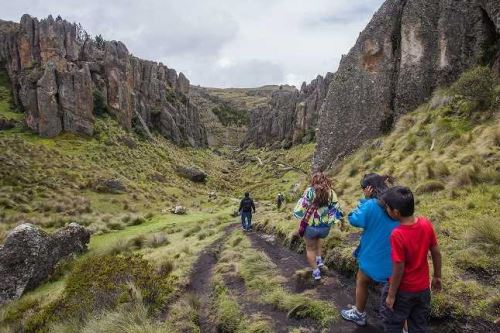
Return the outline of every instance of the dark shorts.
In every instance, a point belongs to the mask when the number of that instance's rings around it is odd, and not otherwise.
[[[330,226],[325,226],[321,227],[317,226],[307,226],[306,231],[305,229],[304,237],[310,239],[322,238],[326,238],[328,235],[330,230]]]
[[[388,284],[386,284],[382,290],[381,305],[381,314],[383,319],[384,329],[384,333],[401,333],[403,325],[405,320],[408,320],[409,332],[414,333],[428,333],[428,322],[430,314],[430,291],[429,289],[419,292],[410,292],[398,291],[394,305],[394,311],[391,310],[384,304],[388,293]]]

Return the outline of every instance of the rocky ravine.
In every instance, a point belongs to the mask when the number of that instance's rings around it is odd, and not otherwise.
[[[332,78],[332,73],[327,73],[325,78],[319,75],[307,85],[304,81],[300,90],[294,89],[281,89],[274,91],[269,102],[265,105],[258,107],[251,112],[249,128],[246,137],[244,141],[244,145],[254,144],[259,147],[271,145],[273,148],[290,147],[291,145],[314,140],[320,109],[327,92],[328,87]]]
[[[364,141],[387,132],[399,116],[410,111],[428,99],[435,88],[453,82],[463,71],[476,64],[480,63],[492,66],[498,75],[500,68],[500,3],[496,0],[441,0],[437,1],[415,0],[387,0],[374,16],[368,25],[360,35],[354,47],[342,59],[338,70],[334,75],[320,113],[319,130],[317,137],[317,146],[313,164],[315,169],[325,169],[337,158],[350,152],[361,145]]]
[[[108,110],[124,128],[138,127],[147,132],[154,129],[177,144],[185,144],[193,146],[205,146],[207,142],[205,129],[199,118],[199,111],[188,99],[190,83],[184,75],[162,64],[143,60],[131,55],[123,43],[115,41],[97,41],[91,38],[77,25],[58,18],[54,20],[51,15],[42,21],[24,14],[19,25],[11,22],[0,21],[0,69],[5,67],[11,79],[15,103],[25,112],[27,125],[42,136],[49,137],[57,135],[63,131],[84,135],[93,135],[94,113],[93,115],[95,97],[100,95]]]

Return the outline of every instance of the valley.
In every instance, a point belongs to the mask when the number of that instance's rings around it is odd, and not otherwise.
[[[495,1],[460,2],[455,12],[445,0],[425,6],[418,1],[386,1],[374,16],[349,53],[343,56],[337,72],[320,75],[298,88],[285,84],[246,88],[210,88],[191,84],[184,74],[162,64],[134,57],[123,43],[90,36],[79,25],[51,16],[40,20],[26,14],[19,23],[0,21],[0,333],[90,332],[255,333],[290,332],[382,333],[384,329],[380,311],[380,284],[369,284],[368,326],[360,327],[342,319],[340,311],[354,302],[358,264],[352,253],[359,245],[362,229],[349,225],[347,217],[333,226],[322,247],[322,256],[327,267],[320,282],[314,281],[305,255],[306,243],[297,233],[299,221],[293,217],[294,208],[318,170],[332,180],[332,186],[346,215],[356,207],[363,196],[361,177],[372,172],[393,177],[393,185],[407,185],[415,194],[416,214],[431,219],[442,254],[442,291],[431,293],[430,331],[459,333],[498,332],[500,315],[500,52],[499,9]],[[242,230],[238,208],[245,192],[249,192],[256,205],[251,231]],[[470,38],[455,38],[457,27]],[[279,192],[285,199],[280,208],[275,202]],[[423,25],[413,13],[428,19]]]

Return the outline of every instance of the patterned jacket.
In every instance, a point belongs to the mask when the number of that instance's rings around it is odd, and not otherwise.
[[[337,195],[332,189],[331,191],[329,202],[327,206],[317,208],[315,212],[313,212],[312,217],[308,222],[310,226],[317,226],[321,227],[330,226],[338,222],[343,219],[344,214],[338,202]],[[299,200],[296,205],[293,213],[294,217],[298,219],[302,219],[305,215],[308,209],[312,203],[315,197],[315,191],[313,187],[308,187],[305,191],[303,195]]]

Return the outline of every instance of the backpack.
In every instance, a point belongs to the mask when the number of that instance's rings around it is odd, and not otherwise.
[[[242,211],[246,212],[250,212],[252,209],[252,202],[253,202],[251,198],[244,198],[242,201]]]

